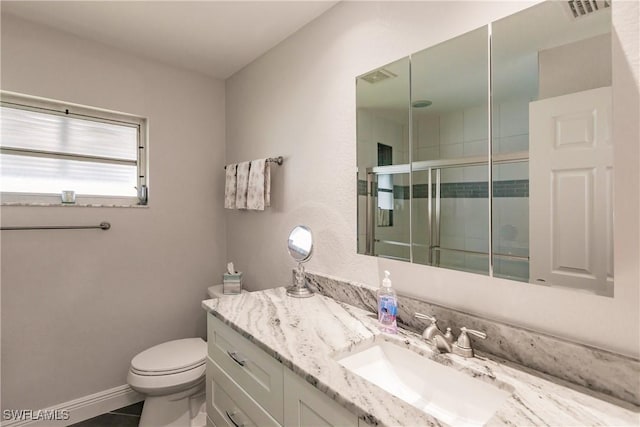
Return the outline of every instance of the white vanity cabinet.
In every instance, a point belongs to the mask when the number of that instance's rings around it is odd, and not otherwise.
[[[206,375],[206,383],[208,426],[221,427],[322,426],[358,426],[358,418],[269,355],[211,314],[208,314],[208,355]]]
[[[358,418],[323,393],[316,389],[297,374],[288,369],[284,369],[284,421],[286,427],[305,427],[310,426],[319,427],[342,426],[347,427],[358,426]],[[367,425],[361,422],[361,426]]]

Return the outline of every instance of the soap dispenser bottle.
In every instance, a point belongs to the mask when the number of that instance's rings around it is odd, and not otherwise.
[[[378,301],[378,318],[381,331],[394,334],[397,333],[397,323],[396,319],[397,311],[397,297],[395,291],[393,290],[389,271],[384,271],[385,275],[380,288],[377,293]]]

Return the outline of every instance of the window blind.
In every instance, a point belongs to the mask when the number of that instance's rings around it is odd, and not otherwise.
[[[95,117],[64,111],[7,103],[3,103],[0,112],[0,187],[3,192],[30,193],[42,194],[59,193],[64,190],[73,190],[79,195],[88,195],[126,197],[137,197],[137,190],[145,176],[142,160],[143,141],[140,141],[140,124],[132,121],[121,121],[99,116],[98,109]]]

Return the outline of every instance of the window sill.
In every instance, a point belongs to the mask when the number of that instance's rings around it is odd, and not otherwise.
[[[61,203],[39,202],[41,203],[33,202],[2,202],[0,205],[2,207],[18,206],[23,207],[29,206],[30,207],[81,207],[104,208],[149,208],[149,205],[128,204],[102,203],[85,203],[81,202],[73,203]]]
[[[138,204],[138,199],[134,197],[85,196],[76,196],[76,203],[62,203],[59,195],[43,194],[7,193],[1,193],[0,206],[5,207],[15,206],[22,207],[75,207],[110,208],[148,208],[150,205],[142,205]]]

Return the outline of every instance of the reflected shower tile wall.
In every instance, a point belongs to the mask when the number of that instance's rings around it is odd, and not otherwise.
[[[359,109],[357,113],[357,136],[358,140],[357,149],[357,157],[359,165],[366,165],[370,166],[377,165],[377,144],[380,143],[393,147],[393,164],[407,163],[409,159],[408,147],[406,147],[407,135],[406,126],[388,119],[383,116],[379,116],[372,112]]]
[[[494,106],[493,139],[493,153],[503,153],[524,151],[528,151],[529,135],[528,98],[521,98],[513,100],[504,101]]]
[[[428,226],[428,200],[424,198],[413,200],[413,222],[412,226],[413,234],[413,242],[419,244],[427,244]]]
[[[441,148],[446,145],[459,144],[464,143],[464,113],[459,111],[440,115],[439,125],[440,141]]]
[[[640,376],[640,360],[554,337],[544,334],[482,317],[469,314],[428,302],[401,295],[398,297],[399,307],[398,319],[401,326],[421,334],[429,323],[413,318],[415,311],[435,315],[441,328],[451,327],[457,336],[461,326],[485,331],[489,337],[485,340],[475,340],[474,345],[477,350],[556,377],[561,379],[635,404],[640,406],[640,385],[637,380]],[[376,288],[369,285],[348,281],[318,273],[307,272],[306,277],[310,286],[320,293],[341,302],[365,309],[373,313],[377,313]]]
[[[468,237],[464,239],[464,248],[469,251],[477,252],[481,252],[487,255],[489,251],[488,244],[488,238],[474,238]],[[488,235],[488,230],[487,233]]]
[[[497,130],[500,137],[528,134],[529,130],[529,98],[521,98],[518,99],[502,102],[499,107],[499,125]]]
[[[441,159],[451,159],[460,158],[464,156],[464,143],[451,143],[449,144],[442,144],[440,147],[440,151]]]
[[[414,113],[414,120],[416,120],[417,124],[414,128],[417,133],[414,137],[414,140],[418,143],[414,146],[418,148],[431,148],[439,146],[440,140],[439,117],[433,116],[416,117],[416,113]],[[421,160],[425,160],[427,159],[419,158]]]
[[[520,256],[529,256],[529,207],[527,198],[506,198],[496,198],[493,203],[494,225],[494,243],[498,252],[512,254]]]
[[[494,276],[497,277],[529,283],[529,264],[527,260],[517,260],[505,258],[498,256],[494,256]]]
[[[445,268],[460,270],[466,270],[466,255],[462,252],[456,252],[452,251],[442,250],[440,254],[439,266]],[[445,247],[444,243],[442,246]]]
[[[437,147],[419,148],[417,150],[417,157],[413,161],[432,160],[440,159],[441,154],[440,153],[440,146],[435,146]]]
[[[487,166],[484,165],[480,166],[464,166],[463,171],[464,182],[483,182],[488,180],[488,170]]]
[[[448,183],[458,183],[464,181],[464,168],[446,168],[441,170],[441,184]]]
[[[463,201],[464,220],[466,228],[465,236],[469,238],[483,239],[487,242],[489,235],[488,225],[489,223],[489,206],[488,199],[484,198],[465,198]]]
[[[489,267],[489,261],[488,250],[486,254],[465,254],[465,263],[463,271],[471,272],[484,275],[488,275]]]
[[[504,137],[494,137],[494,145],[493,147],[494,153],[508,153],[524,151],[528,151],[529,139],[528,133],[523,135],[519,135]]]
[[[463,141],[466,143],[483,140],[485,141],[484,150],[477,155],[487,154],[487,144],[486,144],[488,132],[488,109],[486,104],[484,104],[479,106],[465,109],[463,113],[463,126],[464,132]]]
[[[519,162],[515,163],[509,163],[494,165],[493,170],[493,179],[496,181],[521,180],[528,180],[529,168],[528,162]]]
[[[359,140],[366,141],[373,141],[371,130],[372,132],[371,121],[371,113],[362,109],[357,109],[357,135]]]
[[[463,157],[481,157],[486,158],[488,149],[488,138],[483,138],[485,139],[471,141],[463,143]]]

